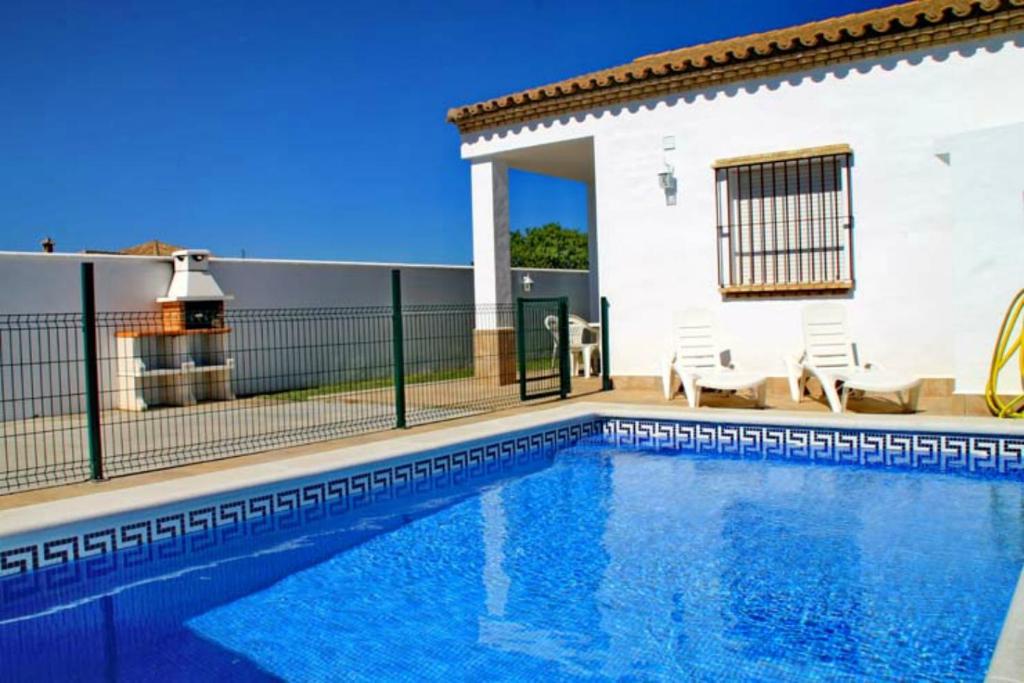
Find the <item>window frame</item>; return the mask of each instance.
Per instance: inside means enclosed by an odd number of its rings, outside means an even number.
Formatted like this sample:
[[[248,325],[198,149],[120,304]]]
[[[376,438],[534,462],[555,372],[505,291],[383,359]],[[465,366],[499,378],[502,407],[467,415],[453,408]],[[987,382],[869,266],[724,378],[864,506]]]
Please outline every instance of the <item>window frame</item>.
[[[841,294],[854,289],[852,173],[853,153],[849,145],[841,144],[717,160],[712,166],[715,189],[717,263],[719,292],[725,297],[831,295]],[[753,217],[755,202],[762,214],[756,237]],[[766,220],[765,206],[770,197],[770,225]],[[743,242],[745,235],[749,243],[749,254],[744,253]],[[806,248],[800,241],[807,236],[812,237]],[[797,271],[796,277],[790,272],[794,259]],[[765,186],[767,174],[771,174],[770,189]],[[779,192],[779,174],[783,178],[783,190]],[[789,243],[792,235],[797,241],[796,249]],[[743,175],[746,179],[746,198],[743,194]],[[780,222],[778,208],[781,202],[783,218]],[[758,248],[760,252],[760,274],[757,267]],[[805,262],[810,271],[807,277],[803,271]],[[809,186],[804,190],[800,187],[801,179]],[[794,178],[796,187],[790,187],[790,178]],[[783,269],[787,273],[783,279],[778,276]],[[750,220],[743,225],[744,212]],[[784,237],[785,249],[778,247]],[[816,205],[820,215],[813,215]],[[789,215],[792,206],[796,217]],[[809,215],[803,215],[805,205]],[[772,278],[768,277],[770,263]]]

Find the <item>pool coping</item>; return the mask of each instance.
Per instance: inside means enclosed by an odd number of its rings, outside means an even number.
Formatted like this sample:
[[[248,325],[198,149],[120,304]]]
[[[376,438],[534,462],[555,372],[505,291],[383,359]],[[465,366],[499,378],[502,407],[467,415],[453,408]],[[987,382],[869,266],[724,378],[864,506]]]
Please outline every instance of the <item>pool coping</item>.
[[[1023,569],[1002,626],[1000,636],[993,654],[985,680],[995,683],[1024,683],[1024,571]]]
[[[209,498],[292,480],[306,479],[329,473],[359,469],[390,460],[464,443],[595,415],[595,410],[578,410],[574,405],[572,410],[514,415],[472,424],[356,445],[333,448],[277,461],[260,463],[126,488],[99,492],[0,511],[0,547],[6,538],[40,531],[54,527],[127,514],[151,508],[169,506],[195,499]]]
[[[897,415],[822,414],[734,409],[694,410],[678,406],[596,402],[576,402],[513,415],[368,443],[338,447],[273,462],[256,463],[235,468],[52,501],[0,511],[0,550],[10,539],[61,526],[86,523],[92,520],[131,514],[149,508],[162,507],[335,472],[348,471],[456,445],[587,418],[624,418],[799,427],[910,432],[935,432],[961,434],[1024,437],[1024,424],[956,417],[909,417]],[[985,680],[1024,683],[1024,575],[1022,571]]]
[[[305,478],[369,465],[391,459],[565,421],[597,417],[775,425],[782,427],[818,427],[843,429],[954,433],[1024,437],[1024,424],[953,417],[919,417],[909,421],[907,416],[891,415],[781,413],[739,409],[726,409],[711,411],[687,409],[672,405],[661,406],[620,403],[579,402],[427,432],[356,445],[336,447],[277,461],[244,465],[234,468],[34,504],[0,511],[0,544],[6,538],[67,524],[128,513],[268,485],[287,480]]]

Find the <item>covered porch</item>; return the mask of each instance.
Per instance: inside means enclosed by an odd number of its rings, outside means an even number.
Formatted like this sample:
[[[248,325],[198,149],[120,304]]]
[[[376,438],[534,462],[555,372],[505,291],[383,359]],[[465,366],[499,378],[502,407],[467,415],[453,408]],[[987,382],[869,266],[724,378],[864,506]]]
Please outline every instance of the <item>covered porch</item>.
[[[532,296],[525,278],[514,278],[511,271],[510,244],[511,221],[510,216],[509,169],[579,182],[587,188],[586,230],[588,239],[589,283],[586,310],[576,312],[591,320],[598,319],[600,294],[593,138],[585,137],[571,140],[517,148],[477,157],[469,157],[471,182],[474,287],[477,314],[474,341],[478,360],[477,375],[503,378],[502,383],[515,382],[515,329],[509,325],[507,316],[488,313],[510,308],[517,298]],[[498,368],[484,363],[498,362]]]

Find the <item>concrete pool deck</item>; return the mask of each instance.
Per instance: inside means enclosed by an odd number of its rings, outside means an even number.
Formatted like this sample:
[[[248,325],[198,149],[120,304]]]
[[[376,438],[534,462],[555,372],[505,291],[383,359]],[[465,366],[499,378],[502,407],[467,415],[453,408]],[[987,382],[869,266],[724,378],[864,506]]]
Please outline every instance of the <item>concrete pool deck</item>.
[[[757,410],[716,407],[689,409],[681,397],[667,403],[657,392],[620,390],[541,405],[532,405],[496,413],[418,427],[400,432],[388,431],[165,470],[95,483],[78,484],[0,497],[0,539],[87,520],[113,516],[205,496],[213,496],[290,479],[313,476],[334,470],[363,467],[422,451],[590,415],[676,419],[698,419],[702,421],[898,430],[972,432],[977,434],[1024,435],[1024,424],[985,418],[948,416],[926,411],[913,416],[863,413],[831,414],[815,401],[805,401],[798,410]],[[1024,576],[1017,588],[989,674],[991,681],[1024,681]],[[712,396],[711,405],[730,405],[727,399]]]
[[[101,411],[100,430],[105,474],[109,477],[121,477],[162,468],[187,465],[225,457],[287,448],[313,440],[337,440],[374,431],[386,431],[395,424],[394,389],[389,386],[305,395],[288,392],[242,397],[227,401],[205,401],[189,406],[156,406],[141,412],[108,408]],[[87,421],[84,412],[61,415],[0,419],[0,484],[14,482],[15,491],[82,481],[88,477],[88,442]],[[484,414],[496,407],[508,407],[520,405],[518,384],[499,386],[473,377],[410,384],[406,390],[406,420],[412,426]],[[600,385],[597,379],[576,378],[576,393],[596,391]],[[76,473],[62,480],[61,473]],[[37,472],[44,481],[32,479]]]
[[[1022,572],[1002,627],[1001,635],[994,653],[985,680],[997,683],[1022,683],[1024,679],[1024,570]]]
[[[723,396],[707,391],[702,398],[702,407],[693,412],[688,408],[684,396],[676,395],[670,402],[664,399],[660,390],[648,388],[626,388],[600,393],[600,379],[576,377],[573,381],[573,395],[566,401],[550,400],[521,405],[495,412],[480,410],[449,410],[443,420],[417,425],[406,430],[367,431],[294,446],[269,447],[260,451],[217,458],[205,453],[194,462],[174,465],[166,468],[116,476],[102,481],[64,484],[0,495],[0,512],[28,505],[114,490],[300,456],[313,453],[436,431],[580,402],[617,403],[677,410],[687,415],[709,416],[722,414],[729,409],[736,409],[736,416],[764,415],[813,414],[832,415],[821,396],[809,397],[798,403],[791,401],[784,380],[771,380],[767,408],[762,410],[753,409],[753,401],[741,396]],[[916,415],[903,415],[894,400],[873,397],[851,401],[851,412],[837,419],[854,419],[858,416],[891,415],[907,429],[914,429],[919,422],[937,417],[960,418],[967,420],[959,429],[972,429],[982,424],[1013,426],[1012,422],[989,417],[981,401],[957,399],[944,392],[929,393],[927,386]],[[120,437],[111,443],[135,443],[143,436],[163,440],[174,436],[157,417],[140,414],[158,427],[137,438]],[[120,415],[109,426],[119,429],[133,421],[145,424],[145,420],[132,413],[126,417]],[[224,407],[214,402],[185,410],[212,411]],[[361,397],[360,405],[380,393],[374,390]],[[78,453],[84,452],[84,442],[70,449]],[[343,421],[351,416],[338,414],[337,418]],[[314,429],[316,424],[301,422],[305,426]],[[394,413],[389,405],[386,418]],[[78,437],[84,441],[84,429]],[[116,451],[106,454],[116,458]]]
[[[368,407],[390,400],[390,389],[347,393],[348,408],[341,412],[325,411],[312,422],[305,416],[287,421],[289,405],[273,401],[270,408],[238,422],[245,425],[260,424],[261,431],[280,423],[287,427],[294,423],[313,432],[334,420],[344,423],[355,415],[370,420],[370,424],[335,434],[322,432],[323,440],[294,445],[268,443],[249,452],[219,458],[210,450],[190,446],[173,428],[177,414],[126,414],[118,412],[102,426],[113,433],[105,439],[104,458],[111,479],[64,483],[0,495],[0,511],[121,488],[294,457],[354,445],[502,418],[581,401],[616,402],[689,411],[684,397],[678,394],[667,402],[652,377],[639,389],[634,378],[622,378],[626,388],[600,392],[600,379],[576,377],[572,382],[573,392],[565,402],[547,398],[492,413],[478,407],[427,400],[415,392],[410,400],[411,424],[427,422],[402,431],[376,429],[394,418],[391,403],[368,413]],[[851,413],[840,418],[895,414],[910,430],[920,420],[938,417],[969,417],[969,424],[1013,424],[990,418],[980,397],[953,397],[940,379],[926,383],[918,415],[901,415],[898,403],[886,397],[851,399]],[[792,400],[784,379],[769,379],[768,407],[764,410],[753,410],[755,401],[741,396],[704,392],[701,407],[691,415],[706,416],[721,414],[724,409],[740,409],[737,415],[830,414],[823,397],[814,393],[798,403]],[[76,466],[85,468],[85,429],[79,416],[58,419],[59,425],[44,424],[33,426],[0,423],[0,439],[12,438],[11,452],[17,453],[16,442],[60,433],[68,440],[67,451],[80,455]],[[164,470],[130,465],[129,460],[140,444],[149,444],[142,451],[180,450]],[[224,410],[239,413],[238,401],[204,403],[188,409],[175,409],[187,423],[189,414],[205,415]],[[52,445],[39,445],[30,449],[52,468],[71,465],[62,461]],[[204,420],[202,428],[211,442],[232,436],[216,431],[218,420]],[[517,387],[508,387],[509,403],[514,403]],[[0,462],[0,476],[4,475],[6,465]],[[41,418],[42,424],[55,419]],[[195,452],[194,461],[186,455]]]
[[[981,425],[1000,425],[1013,432],[1014,422],[989,417],[980,398],[967,399],[952,397],[946,391],[930,392],[927,385],[921,400],[920,411],[914,415],[903,415],[895,401],[884,397],[871,397],[851,401],[851,413],[833,417],[821,396],[814,394],[797,403],[792,400],[783,379],[769,380],[768,408],[755,411],[753,400],[740,396],[704,392],[700,409],[689,409],[684,396],[678,394],[668,402],[660,390],[649,388],[624,388],[601,392],[599,378],[573,378],[573,394],[564,401],[553,399],[532,402],[497,412],[469,411],[449,413],[449,419],[417,425],[405,430],[366,431],[302,444],[271,447],[261,451],[215,459],[204,453],[196,462],[136,473],[116,475],[109,479],[54,485],[0,496],[0,515],[5,510],[125,488],[292,458],[405,436],[411,436],[551,409],[584,401],[602,403],[621,403],[675,411],[687,416],[712,419],[717,415],[730,415],[741,420],[754,416],[820,415],[846,421],[877,416],[893,418],[900,427],[911,429],[937,418],[963,420],[948,429],[975,430]],[[220,403],[205,403],[195,410],[211,411],[220,407]],[[164,428],[154,432],[162,439],[167,438],[168,430]]]

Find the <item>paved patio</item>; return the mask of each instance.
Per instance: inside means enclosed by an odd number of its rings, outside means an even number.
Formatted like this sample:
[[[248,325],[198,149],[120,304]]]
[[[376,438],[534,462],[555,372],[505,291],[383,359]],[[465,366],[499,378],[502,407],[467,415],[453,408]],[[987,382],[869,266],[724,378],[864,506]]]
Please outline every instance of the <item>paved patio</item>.
[[[337,443],[339,439],[367,433],[394,434],[395,414],[393,389],[385,388],[321,395],[303,400],[287,400],[266,395],[229,401],[206,402],[190,407],[162,407],[140,412],[109,410],[101,412],[104,474],[113,478],[109,483],[135,480],[121,477],[151,470],[174,472],[189,465],[215,459],[243,463],[237,456],[258,453],[274,453],[311,443],[322,446]],[[84,414],[0,422],[0,480],[35,486],[58,485],[49,492],[71,487],[90,476],[85,418]],[[462,379],[410,385],[406,389],[407,424],[411,426],[445,424],[454,419],[495,414],[493,408],[530,406],[555,400],[547,399],[521,404],[518,384],[502,386],[472,378]],[[600,389],[599,379],[579,377],[574,384],[575,396],[592,394]],[[7,506],[23,492],[0,496],[0,509]]]
[[[398,434],[413,435],[564,404],[555,397],[524,404],[518,402],[518,385],[490,389],[489,406],[506,402],[509,408],[495,411],[471,398],[482,395],[469,378],[443,392],[428,385],[409,386],[407,396],[409,429],[399,432],[389,427],[395,421],[390,388],[324,396],[302,402],[269,400],[265,397],[140,413],[105,412],[105,455],[108,475],[130,472],[141,465],[163,468],[94,482],[73,483],[0,496],[0,510],[103,491],[168,480],[393,438]],[[84,477],[88,471],[84,426],[81,416],[32,420],[26,423],[0,423],[0,441],[8,454],[16,441],[20,448],[36,447],[33,457],[45,458],[51,471],[71,466]],[[667,403],[654,382],[623,388],[601,393],[599,379],[576,377],[573,384],[573,396],[566,400],[670,407],[690,416],[732,408],[756,410],[753,401],[741,396],[704,393],[702,407],[692,412],[681,394]],[[922,395],[919,414],[904,416],[909,427],[916,421],[938,416],[967,416],[989,425],[995,424],[980,399],[966,401],[933,386]],[[767,408],[757,413],[828,413],[828,407],[818,389],[812,385],[811,394],[798,404],[791,400],[784,380],[771,380]],[[897,403],[882,396],[851,400],[850,411],[867,414],[895,414],[901,412]],[[18,459],[4,457],[0,475],[27,462],[24,456]],[[242,452],[230,450],[231,439],[235,440]],[[312,432],[320,440],[306,444]],[[62,441],[52,440],[56,432]]]

